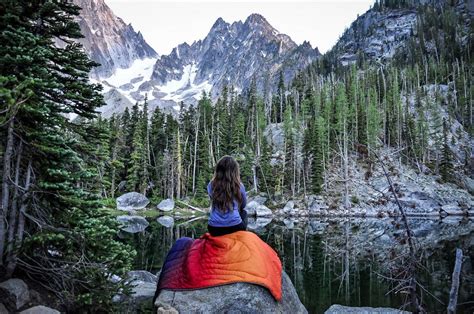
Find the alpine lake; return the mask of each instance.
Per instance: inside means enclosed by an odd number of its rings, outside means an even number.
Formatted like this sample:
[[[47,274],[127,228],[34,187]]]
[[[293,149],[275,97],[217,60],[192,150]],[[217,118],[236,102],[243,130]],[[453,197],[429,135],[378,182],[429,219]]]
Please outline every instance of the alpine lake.
[[[399,218],[321,218],[299,219],[249,218],[248,229],[256,233],[277,252],[281,259],[283,267],[290,277],[302,302],[310,313],[323,313],[333,304],[352,306],[389,307],[404,309],[410,298],[400,287],[403,283],[404,264],[408,256],[408,248],[406,244],[406,233]],[[464,254],[458,300],[458,313],[474,313],[474,219],[463,217],[446,217],[445,219],[409,218],[409,224],[414,234],[419,263],[417,268],[416,279],[420,286],[418,290],[424,307],[429,313],[444,313],[447,309],[456,248],[461,248]],[[134,269],[145,270],[155,273],[160,270],[170,248],[179,237],[186,237],[198,238],[207,231],[207,217],[184,218],[160,216],[147,219],[150,224],[143,232],[132,234],[120,233],[122,240],[132,245],[137,251]]]

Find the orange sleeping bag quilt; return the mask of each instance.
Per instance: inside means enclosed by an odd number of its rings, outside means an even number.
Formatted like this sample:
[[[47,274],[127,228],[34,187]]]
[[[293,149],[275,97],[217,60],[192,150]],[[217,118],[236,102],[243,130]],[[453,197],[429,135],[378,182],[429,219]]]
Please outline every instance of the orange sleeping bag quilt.
[[[197,289],[239,282],[245,282],[260,285],[268,289],[275,299],[279,301],[282,295],[281,286],[281,276],[282,268],[280,259],[274,250],[254,233],[246,231],[239,231],[230,234],[214,237],[207,233],[197,240],[185,237],[178,239],[169,252],[162,269],[158,283],[157,295],[161,289],[176,290],[184,290]]]

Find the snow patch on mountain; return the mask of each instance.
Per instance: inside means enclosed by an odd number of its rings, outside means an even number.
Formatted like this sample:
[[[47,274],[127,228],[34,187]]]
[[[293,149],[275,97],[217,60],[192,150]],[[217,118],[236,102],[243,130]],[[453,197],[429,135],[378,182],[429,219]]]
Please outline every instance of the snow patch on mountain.
[[[145,59],[139,59],[135,60],[129,68],[123,69],[117,69],[113,75],[105,80],[108,83],[116,87],[120,87],[121,86],[129,83],[134,86],[133,90],[137,90],[140,83],[139,79],[142,78],[145,80],[149,79],[153,71],[153,67],[156,61],[156,58],[147,58]]]
[[[207,80],[199,84],[195,83],[196,76],[199,69],[195,63],[191,63],[191,64],[184,66],[182,78],[178,80],[172,80],[166,83],[165,85],[158,87],[159,90],[167,95],[162,99],[167,100],[171,100],[177,102],[177,103],[183,101],[192,97],[196,100],[200,99],[203,91],[209,93],[212,88],[212,84]]]

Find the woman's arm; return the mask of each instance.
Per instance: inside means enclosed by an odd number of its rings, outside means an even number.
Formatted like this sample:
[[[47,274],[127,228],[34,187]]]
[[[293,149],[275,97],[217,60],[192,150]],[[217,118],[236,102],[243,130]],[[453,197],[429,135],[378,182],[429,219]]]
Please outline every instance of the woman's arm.
[[[207,186],[207,190],[209,198],[212,199],[212,181],[210,181]]]
[[[241,184],[240,193],[241,191],[242,198],[242,202],[240,208],[240,210],[242,210],[246,207],[247,203],[247,196],[245,188],[243,184]]]

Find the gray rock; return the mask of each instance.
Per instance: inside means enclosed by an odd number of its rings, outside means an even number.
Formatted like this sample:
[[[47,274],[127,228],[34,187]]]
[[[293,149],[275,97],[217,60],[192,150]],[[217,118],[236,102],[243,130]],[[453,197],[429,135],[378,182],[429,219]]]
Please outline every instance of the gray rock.
[[[130,282],[134,282],[139,281],[151,283],[157,283],[157,276],[147,271],[141,270],[132,270],[134,271],[129,271],[127,274],[127,280]]]
[[[451,204],[447,205],[443,205],[442,207],[442,211],[446,212],[449,215],[460,215],[464,214],[463,210],[457,205]]]
[[[130,83],[125,83],[127,84],[124,84],[119,87],[121,90],[128,91],[134,89],[134,85]]]
[[[287,213],[291,212],[294,208],[295,204],[294,201],[290,200],[290,202],[289,200],[285,206],[284,206],[283,210],[286,214]]]
[[[174,224],[174,218],[170,216],[162,216],[158,218],[157,217],[157,222],[167,228],[171,228]]]
[[[383,234],[380,238],[381,241],[387,243],[391,242],[390,236],[386,235],[388,234]]]
[[[109,276],[108,280],[113,283],[117,283],[121,281],[123,279],[119,276],[114,274],[113,274],[109,275]]]
[[[60,312],[54,309],[41,305],[37,306],[35,306],[23,311],[19,313],[21,314],[60,314]]]
[[[249,201],[253,201],[261,205],[264,205],[267,200],[267,197],[266,197],[262,195],[258,195],[254,197],[249,199]]]
[[[143,76],[139,76],[139,77],[134,78],[130,80],[130,83],[134,84],[139,82],[143,81],[144,77]]]
[[[124,194],[116,199],[117,207],[118,210],[128,211],[135,210],[140,210],[145,208],[149,203],[149,201],[147,197],[142,194],[135,192],[131,192]]]
[[[399,309],[387,308],[383,308],[361,307],[352,307],[335,304],[325,311],[325,314],[332,314],[347,313],[370,314],[381,314],[410,313],[410,312],[398,310]]]
[[[175,205],[175,204],[174,200],[170,199],[164,199],[166,200],[162,200],[157,206],[158,209],[162,211],[171,211],[174,209]]]
[[[283,221],[283,222],[285,225],[287,229],[293,229],[295,225],[295,220],[290,218],[285,218]]]
[[[249,218],[248,220],[248,224],[247,226],[249,230],[256,231],[258,234],[258,231],[260,231],[266,226],[272,222],[272,218],[270,217],[259,217],[255,218]]]
[[[128,108],[130,109],[133,105],[128,98],[115,88],[113,88],[104,94],[104,102],[107,104],[97,109],[103,117],[110,118],[113,114],[120,113],[124,111]]]
[[[140,308],[149,304],[152,302],[156,289],[157,283],[152,283],[140,281],[133,281],[131,284],[132,286],[130,295],[127,296],[122,294],[116,295],[111,300],[116,303],[122,303],[121,307],[124,313],[137,313]]]
[[[309,233],[312,234],[323,234],[325,230],[328,225],[328,223],[323,223],[319,221],[315,220],[311,220],[309,224]]]
[[[8,310],[14,312],[24,306],[30,299],[28,287],[23,280],[14,278],[0,283],[0,299]]]
[[[131,295],[128,301],[133,304],[142,304],[146,303],[148,304],[152,302],[156,289],[157,283],[152,283],[140,281],[135,281],[134,283],[133,281],[133,286]]]
[[[272,216],[273,213],[272,212],[269,208],[264,205],[259,205],[256,209],[256,216],[259,217],[267,217]]]
[[[148,226],[149,224],[147,220],[143,217],[139,216],[131,216],[121,215],[123,216],[118,216],[116,219],[123,225],[120,229],[128,233],[136,233],[144,231]]]
[[[120,294],[114,296],[112,301],[116,303],[118,302],[122,303],[121,308],[124,313],[137,313],[140,308],[148,304],[151,304],[155,293],[158,277],[150,272],[142,270],[135,270],[127,273],[127,283],[131,285],[131,291],[130,295],[126,295]]]
[[[463,180],[463,183],[466,189],[469,193],[474,194],[474,179],[471,178],[466,176]]]
[[[256,211],[257,207],[262,205],[255,201],[251,201],[249,202],[248,202],[245,208],[246,211],[249,216],[254,216],[256,215]]]
[[[281,123],[274,123],[267,125],[267,126],[264,131],[264,135],[269,143],[271,143],[274,151],[284,151],[284,142],[285,140],[283,124]]]
[[[290,279],[284,271],[282,274],[282,299],[279,303],[273,298],[266,288],[256,285],[245,283],[238,283],[196,290],[184,291],[178,291],[162,290],[155,302],[155,307],[163,309],[157,313],[166,313],[162,310],[175,311],[182,313],[289,313],[308,313],[299,299],[295,289]]]
[[[432,196],[430,193],[419,191],[415,191],[408,194],[410,195],[399,199],[400,203],[405,209],[408,214],[419,214],[423,213],[426,214],[433,213],[437,213],[441,206],[439,201],[435,195]]]

